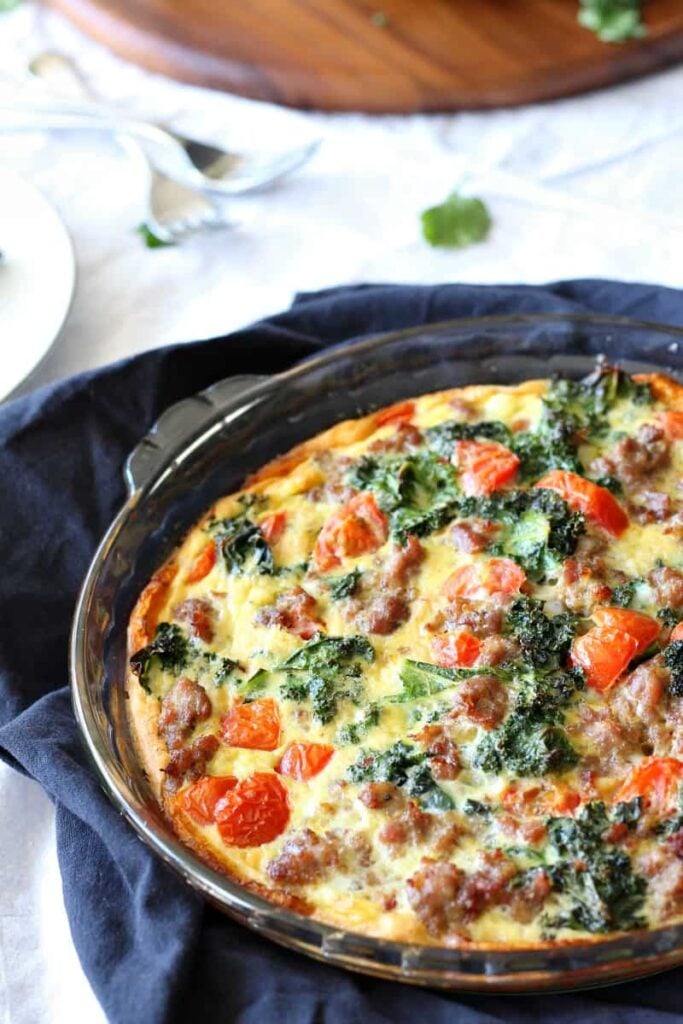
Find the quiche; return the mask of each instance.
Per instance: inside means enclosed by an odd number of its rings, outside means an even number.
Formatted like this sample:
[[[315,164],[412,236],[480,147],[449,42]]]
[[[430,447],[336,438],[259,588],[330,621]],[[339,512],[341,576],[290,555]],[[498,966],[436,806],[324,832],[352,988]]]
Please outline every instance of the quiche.
[[[142,591],[130,619],[127,706],[141,761],[167,818],[180,839],[208,863],[266,898],[336,927],[372,936],[432,945],[509,947],[585,941],[683,918],[683,387],[665,375],[636,376],[599,362],[588,378],[466,388],[427,394],[335,426],[270,463],[208,511]]]

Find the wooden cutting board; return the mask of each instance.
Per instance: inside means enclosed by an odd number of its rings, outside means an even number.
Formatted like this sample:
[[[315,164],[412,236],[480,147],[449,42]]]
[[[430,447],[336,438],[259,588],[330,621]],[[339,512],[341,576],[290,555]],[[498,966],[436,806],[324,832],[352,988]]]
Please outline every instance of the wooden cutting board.
[[[576,23],[577,0],[50,0],[85,30],[122,56],[159,72],[190,82],[292,106],[376,112],[406,112],[504,106],[548,99],[620,81],[673,63],[683,56],[683,0],[650,0],[645,11],[649,32],[645,39],[620,45],[603,44]]]

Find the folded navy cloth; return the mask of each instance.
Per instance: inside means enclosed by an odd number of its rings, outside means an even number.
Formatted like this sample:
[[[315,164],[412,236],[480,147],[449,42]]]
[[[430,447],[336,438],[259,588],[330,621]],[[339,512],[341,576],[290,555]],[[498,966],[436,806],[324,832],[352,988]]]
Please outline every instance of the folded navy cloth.
[[[111,1023],[122,1024],[210,1020],[248,1024],[281,1021],[296,1024],[349,1024],[356,1021],[486,1024],[493,1021],[601,1024],[664,1024],[679,1015],[683,971],[598,991],[552,997],[467,996],[418,989],[350,974],[278,947],[210,909],[144,847],[103,794],[81,748],[67,689],[67,640],[78,589],[98,541],[124,499],[122,468],[126,455],[168,405],[231,374],[278,371],[326,347],[368,334],[452,318],[523,312],[600,312],[683,326],[683,293],[657,287],[601,281],[570,281],[542,287],[408,286],[368,285],[300,296],[290,311],[224,338],[154,351],[46,388],[0,407],[0,478],[4,482],[0,514],[0,757],[40,782],[56,806],[58,855],[71,930],[81,963]]]

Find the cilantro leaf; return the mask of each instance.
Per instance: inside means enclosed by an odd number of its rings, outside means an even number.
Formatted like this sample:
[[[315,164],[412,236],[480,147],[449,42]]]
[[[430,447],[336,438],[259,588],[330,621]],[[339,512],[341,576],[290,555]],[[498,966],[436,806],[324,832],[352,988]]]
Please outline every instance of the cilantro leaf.
[[[480,199],[464,197],[453,191],[444,202],[426,210],[421,214],[422,232],[426,241],[433,247],[463,248],[487,238],[492,222],[489,213],[485,205]]]
[[[602,42],[617,43],[645,36],[647,31],[642,21],[642,8],[644,0],[580,0],[580,7],[577,17],[582,26],[594,32]]]

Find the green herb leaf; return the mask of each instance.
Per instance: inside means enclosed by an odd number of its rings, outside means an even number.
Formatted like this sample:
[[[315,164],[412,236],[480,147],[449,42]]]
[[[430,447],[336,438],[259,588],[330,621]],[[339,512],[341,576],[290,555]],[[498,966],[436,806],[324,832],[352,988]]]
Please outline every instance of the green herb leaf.
[[[612,821],[624,821],[624,813],[630,824],[637,808],[619,804],[611,819],[602,802],[591,802],[584,807],[576,818],[550,818],[547,824],[549,842],[561,859],[547,869],[555,890],[571,898],[572,902],[569,908],[546,920],[546,925],[552,928],[562,927],[599,933],[645,926],[646,921],[642,913],[646,888],[646,879],[634,874],[628,854],[605,842],[604,836]]]
[[[147,248],[154,249],[174,246],[176,243],[172,241],[164,240],[154,233],[147,223],[141,223],[136,230]],[[0,4],[6,2],[8,0],[0,0]],[[7,9],[0,6],[0,10]]]
[[[310,700],[315,718],[324,725],[336,716],[340,702],[345,699],[357,704],[360,700],[362,691],[361,679],[363,671],[361,662],[371,663],[374,659],[374,650],[367,638],[358,635],[343,637],[320,637],[314,638],[287,658],[277,669],[288,676],[280,688],[281,697],[295,701]]]
[[[354,595],[358,589],[362,573],[360,569],[356,568],[345,575],[334,577],[327,577],[326,582],[332,597],[335,601],[344,599]]]
[[[522,649],[523,657],[537,667],[559,667],[561,661],[571,645],[577,622],[576,617],[569,614],[559,614],[551,618],[544,613],[542,601],[524,596],[517,599],[510,608],[506,617],[506,627],[519,643]]]
[[[273,575],[276,571],[272,552],[259,528],[249,517],[246,511],[233,517],[220,520],[214,520],[208,524],[207,530],[218,542],[228,572],[238,575]]]
[[[423,237],[433,247],[463,248],[486,239],[492,223],[487,207],[480,199],[464,197],[454,191],[443,203],[425,210],[421,216]]]
[[[642,21],[642,12],[643,0],[580,0],[580,7],[577,17],[580,24],[595,33],[602,42],[617,43],[646,36],[647,31]]]
[[[150,680],[150,673],[153,667],[157,664],[162,670],[177,673],[185,667],[188,661],[190,651],[188,641],[178,625],[162,622],[156,628],[155,635],[151,643],[134,654],[130,660],[131,669],[138,677],[141,685],[146,692],[151,693]]]

